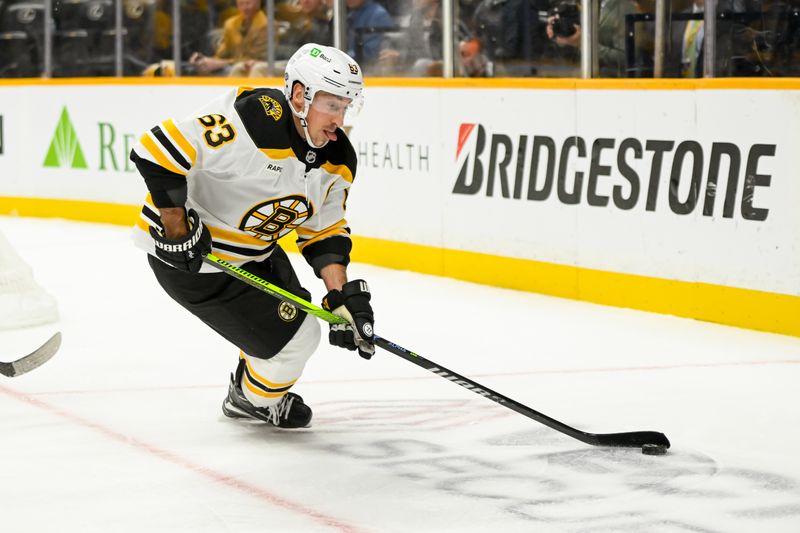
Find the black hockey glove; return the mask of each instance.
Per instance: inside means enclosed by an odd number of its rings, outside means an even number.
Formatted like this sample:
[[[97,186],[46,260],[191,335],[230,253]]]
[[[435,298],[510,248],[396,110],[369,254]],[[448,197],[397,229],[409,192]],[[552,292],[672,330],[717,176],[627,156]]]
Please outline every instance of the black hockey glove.
[[[175,240],[167,239],[161,232],[150,226],[150,232],[155,244],[155,250],[157,257],[176,268],[183,271],[194,273],[198,273],[202,265],[203,256],[212,251],[212,239],[208,228],[201,221],[195,210],[189,208],[187,218],[190,230],[184,237]]]
[[[358,349],[359,355],[366,359],[370,359],[375,352],[373,340],[373,329],[374,315],[370,303],[370,293],[367,283],[362,280],[355,280],[344,284],[341,290],[332,290],[323,298],[323,307],[334,314],[348,320],[349,324],[330,324],[329,342],[333,345],[352,350]]]

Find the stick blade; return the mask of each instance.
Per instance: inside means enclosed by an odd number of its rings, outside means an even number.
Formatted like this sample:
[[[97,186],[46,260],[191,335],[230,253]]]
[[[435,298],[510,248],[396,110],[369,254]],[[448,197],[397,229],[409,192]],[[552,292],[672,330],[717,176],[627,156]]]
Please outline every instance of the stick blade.
[[[40,347],[31,353],[11,363],[0,363],[0,373],[9,377],[15,377],[28,372],[40,366],[52,358],[57,352],[61,343],[61,333],[57,332],[45,343]]]
[[[667,437],[663,433],[652,431],[639,431],[635,432],[629,432],[592,435],[590,443],[598,446],[621,447],[640,447],[646,444],[651,444],[667,448],[671,445]]]

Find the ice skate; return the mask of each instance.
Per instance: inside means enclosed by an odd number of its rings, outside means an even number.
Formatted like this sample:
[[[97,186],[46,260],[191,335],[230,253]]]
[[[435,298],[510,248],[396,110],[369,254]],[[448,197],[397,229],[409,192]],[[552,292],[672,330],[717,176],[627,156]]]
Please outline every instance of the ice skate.
[[[256,407],[245,397],[236,377],[232,374],[227,397],[223,403],[222,408],[223,414],[229,418],[242,419],[251,419],[260,420],[281,428],[301,428],[309,425],[312,417],[312,410],[303,401],[299,395],[289,392],[275,405],[268,407]]]

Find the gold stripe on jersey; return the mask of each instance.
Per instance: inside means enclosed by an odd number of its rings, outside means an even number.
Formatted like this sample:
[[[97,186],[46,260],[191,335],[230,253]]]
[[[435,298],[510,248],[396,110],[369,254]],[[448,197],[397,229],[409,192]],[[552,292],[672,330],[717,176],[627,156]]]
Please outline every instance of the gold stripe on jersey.
[[[140,138],[140,142],[155,159],[159,165],[174,173],[186,176],[188,171],[173,164],[166,154],[160,149],[154,141],[150,138],[148,133],[146,133]]]
[[[339,175],[348,182],[351,183],[353,182],[353,176],[350,168],[343,164],[337,165],[332,164],[329,161],[320,166],[325,170],[331,174]]]
[[[238,233],[221,228],[205,223],[215,240],[226,241],[237,244],[262,247],[263,248],[269,246],[270,243],[267,243],[251,235],[243,233]]]
[[[223,251],[218,247],[225,244],[223,243],[214,242],[212,245],[214,255],[226,261],[236,264],[240,264],[244,262],[257,261],[263,260],[270,255],[274,247],[270,246],[263,249],[263,253],[252,255],[244,255],[233,252],[229,253]],[[149,228],[153,227],[143,215],[135,221],[135,228],[142,231],[149,236]]]
[[[297,243],[298,249],[302,252],[303,248],[311,244],[333,236],[340,235],[349,237],[349,233],[346,229],[347,224],[346,220],[342,219],[337,223],[323,230],[318,232],[299,227],[295,229],[299,238]]]
[[[167,131],[174,141],[176,141],[185,154],[189,157],[190,163],[193,167],[196,161],[197,155],[196,151],[183,134],[177,128],[172,119],[168,119],[162,123],[163,128]]]
[[[267,157],[278,160],[279,159],[297,158],[292,148],[280,149],[275,149],[259,148]]]
[[[147,210],[151,211],[157,219],[159,216],[159,210],[154,205],[151,193],[147,193],[146,197],[135,226],[149,234],[149,228],[152,224],[159,223],[160,226],[160,219],[157,221],[148,216]]]
[[[262,260],[270,255],[274,248],[274,244],[264,242],[256,238],[213,227],[207,225],[212,235],[212,244],[214,253],[222,259],[234,263],[238,263]],[[158,209],[153,206],[151,195],[148,194],[139,216],[134,225],[137,229],[142,231],[149,236],[149,228],[160,225],[158,219]],[[254,248],[245,247],[249,246],[258,246]]]

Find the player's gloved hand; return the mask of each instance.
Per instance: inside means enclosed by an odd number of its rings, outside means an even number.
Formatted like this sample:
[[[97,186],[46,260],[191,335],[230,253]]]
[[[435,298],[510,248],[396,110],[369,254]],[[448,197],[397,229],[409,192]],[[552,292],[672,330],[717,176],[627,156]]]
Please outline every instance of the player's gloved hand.
[[[155,244],[155,250],[157,257],[180,270],[193,273],[198,273],[202,265],[203,256],[212,251],[212,238],[209,230],[202,222],[194,209],[188,209],[187,220],[189,227],[189,232],[178,240],[167,239],[162,232],[150,226],[150,232]]]
[[[344,284],[341,290],[332,290],[323,298],[323,308],[338,316],[345,318],[350,324],[330,324],[329,342],[333,345],[353,350],[358,349],[359,355],[366,359],[370,359],[375,352],[373,337],[374,333],[373,328],[374,316],[373,311],[369,302],[371,297],[367,283],[362,280],[354,280]]]

